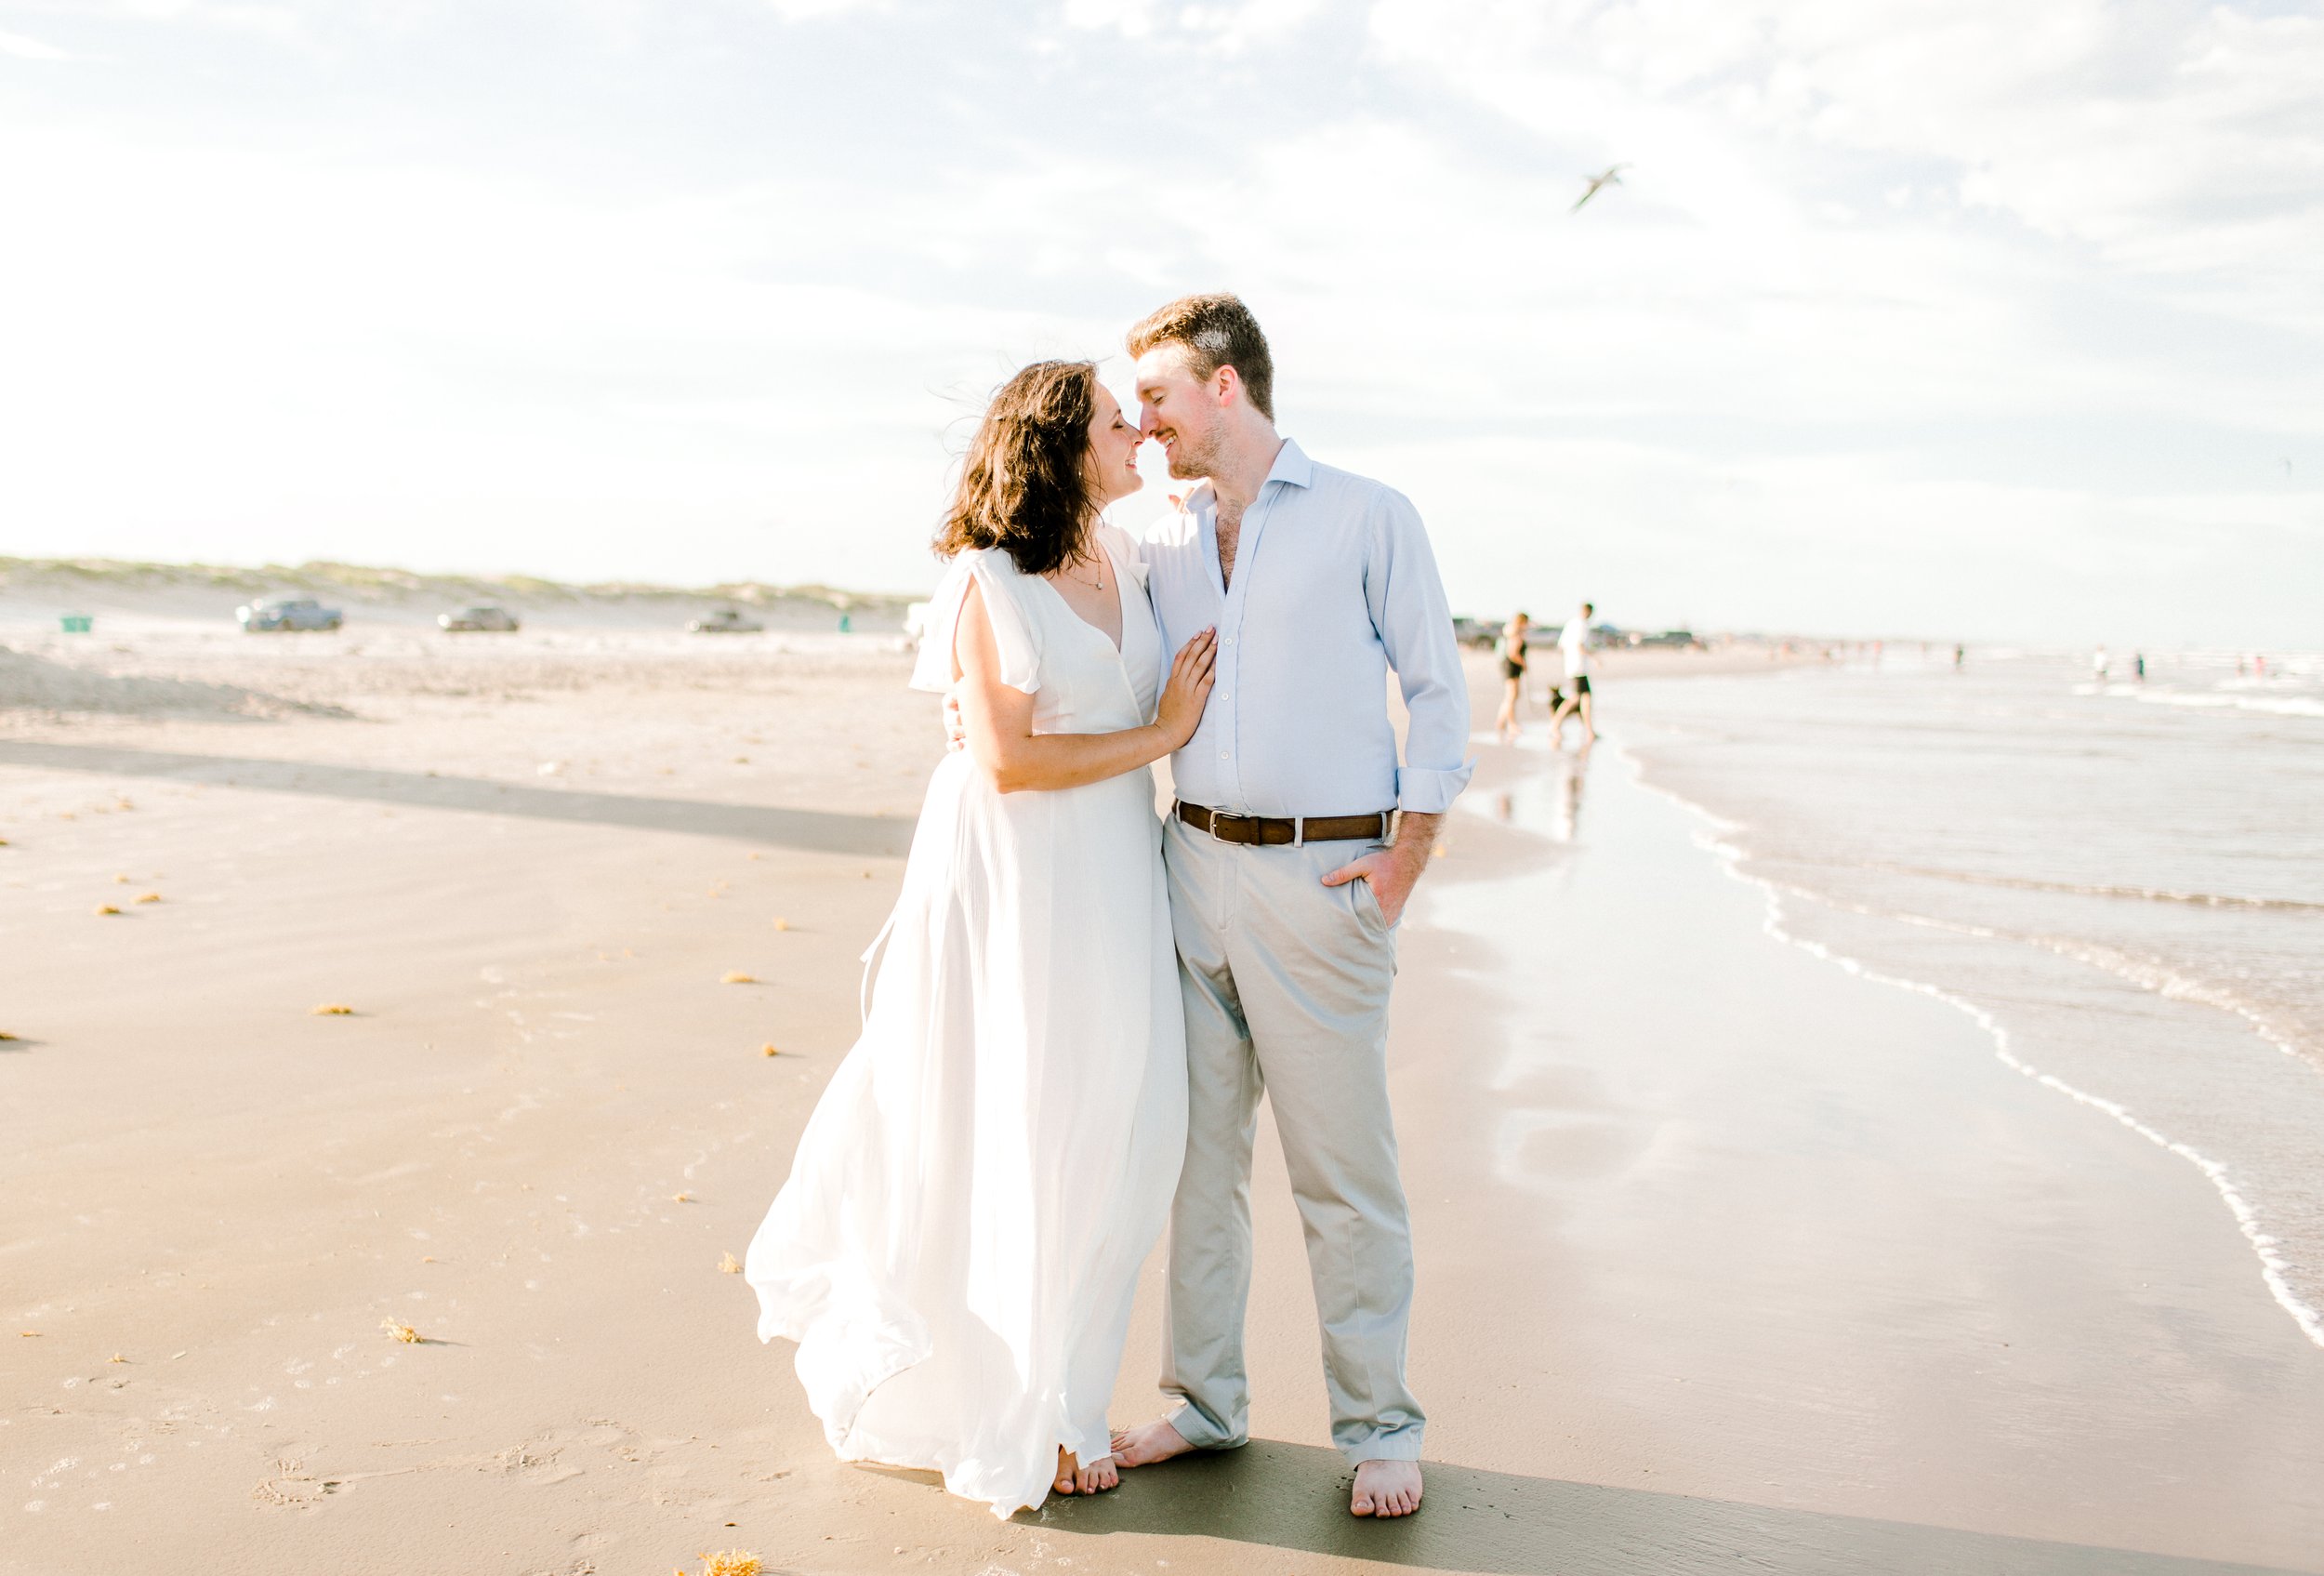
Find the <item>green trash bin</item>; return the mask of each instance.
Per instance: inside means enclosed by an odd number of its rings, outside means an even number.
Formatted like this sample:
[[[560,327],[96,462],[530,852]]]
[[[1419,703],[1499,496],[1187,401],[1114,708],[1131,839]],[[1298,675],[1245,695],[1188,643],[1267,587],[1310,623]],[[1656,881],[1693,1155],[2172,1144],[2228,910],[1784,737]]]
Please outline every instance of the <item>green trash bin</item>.
[[[59,616],[63,633],[87,633],[91,631],[93,616],[86,614],[66,614]]]

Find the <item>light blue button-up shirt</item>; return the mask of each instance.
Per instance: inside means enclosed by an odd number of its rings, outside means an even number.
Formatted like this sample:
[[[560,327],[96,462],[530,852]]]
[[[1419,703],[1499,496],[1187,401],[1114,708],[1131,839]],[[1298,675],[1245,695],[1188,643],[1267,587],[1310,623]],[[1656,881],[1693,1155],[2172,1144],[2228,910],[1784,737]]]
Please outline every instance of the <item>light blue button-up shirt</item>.
[[[1471,777],[1469,697],[1448,606],[1421,521],[1408,499],[1384,484],[1314,462],[1287,439],[1243,518],[1231,585],[1220,572],[1214,497],[1206,481],[1150,530],[1142,550],[1168,656],[1205,627],[1219,630],[1214,686],[1196,734],[1170,761],[1180,800],[1228,812],[1275,816],[1356,814],[1388,809],[1444,813]],[[1394,671],[1410,715],[1402,763],[1388,710],[1386,680]]]

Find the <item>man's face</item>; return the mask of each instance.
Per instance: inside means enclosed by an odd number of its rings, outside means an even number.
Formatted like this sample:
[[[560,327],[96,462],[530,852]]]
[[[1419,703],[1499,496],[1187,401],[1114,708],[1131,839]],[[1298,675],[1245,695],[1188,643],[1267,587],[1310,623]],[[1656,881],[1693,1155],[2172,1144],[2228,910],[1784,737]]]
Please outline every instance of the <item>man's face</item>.
[[[1188,363],[1188,351],[1182,344],[1164,343],[1147,351],[1137,364],[1137,389],[1141,408],[1140,430],[1162,445],[1172,478],[1193,479],[1209,476],[1216,467],[1223,412],[1217,379],[1196,379]]]

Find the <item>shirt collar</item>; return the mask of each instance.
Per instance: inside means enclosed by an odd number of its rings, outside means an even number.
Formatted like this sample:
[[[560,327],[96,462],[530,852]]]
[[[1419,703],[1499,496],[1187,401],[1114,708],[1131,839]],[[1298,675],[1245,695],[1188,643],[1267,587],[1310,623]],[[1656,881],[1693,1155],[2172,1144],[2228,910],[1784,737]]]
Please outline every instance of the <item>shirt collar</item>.
[[[1278,450],[1265,482],[1279,482],[1301,487],[1313,487],[1314,464],[1294,440],[1286,438]],[[1215,490],[1209,479],[1205,478],[1189,490],[1182,506],[1189,514],[1207,515],[1215,508]]]

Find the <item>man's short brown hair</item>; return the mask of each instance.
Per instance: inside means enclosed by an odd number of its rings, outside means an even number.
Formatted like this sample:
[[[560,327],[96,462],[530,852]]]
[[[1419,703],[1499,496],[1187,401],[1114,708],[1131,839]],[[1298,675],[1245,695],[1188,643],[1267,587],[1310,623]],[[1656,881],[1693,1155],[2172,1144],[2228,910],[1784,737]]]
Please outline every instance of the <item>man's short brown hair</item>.
[[[1132,358],[1142,357],[1157,345],[1174,343],[1185,347],[1191,369],[1198,379],[1207,380],[1221,366],[1234,366],[1253,405],[1272,422],[1272,361],[1266,338],[1250,311],[1235,295],[1222,293],[1188,296],[1168,303],[1133,326],[1127,337],[1127,348]]]

